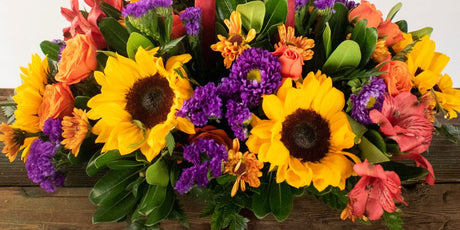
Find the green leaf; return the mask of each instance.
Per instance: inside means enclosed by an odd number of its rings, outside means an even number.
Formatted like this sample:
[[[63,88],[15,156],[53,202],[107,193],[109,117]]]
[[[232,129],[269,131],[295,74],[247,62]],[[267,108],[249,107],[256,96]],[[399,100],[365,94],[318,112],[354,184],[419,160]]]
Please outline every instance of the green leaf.
[[[170,220],[176,220],[184,227],[189,229],[190,227],[190,225],[188,221],[186,213],[184,211],[183,207],[180,203],[179,200],[176,199],[172,210],[168,216],[167,218]]]
[[[173,50],[175,50],[180,42],[186,37],[184,36],[183,36],[164,44],[166,45],[161,46],[159,52],[164,54],[173,53]]]
[[[407,33],[408,31],[408,26],[407,21],[403,20],[402,20],[395,22],[396,26],[397,24],[399,28],[403,33]]]
[[[331,29],[328,22],[327,24],[326,22],[326,26],[324,30],[322,38],[323,38],[323,43],[325,51],[326,59],[328,58],[331,52],[332,46],[331,33]]]
[[[74,106],[79,109],[85,110],[88,109],[87,104],[88,100],[89,102],[90,97],[86,96],[76,96],[75,99]]]
[[[109,17],[111,17],[117,20],[120,19],[121,19],[121,12],[115,8],[111,5],[103,1],[100,4],[101,10]]]
[[[139,167],[144,165],[144,163],[135,161],[136,160],[130,160],[118,159],[120,160],[115,160],[108,163],[107,166],[109,168],[113,170],[123,170],[132,168]]]
[[[371,163],[379,163],[386,162],[390,160],[384,153],[373,144],[365,137],[363,136],[361,139],[361,141],[358,146],[361,151],[362,156],[366,159]]]
[[[126,216],[131,210],[137,202],[137,198],[135,197],[130,193],[127,194],[127,195],[109,205],[105,206],[100,206],[96,211],[93,216],[92,221],[93,224],[104,222],[114,222],[119,220]]]
[[[235,181],[236,177],[228,174],[224,174],[222,175],[217,178],[216,179],[218,183],[218,184],[223,185],[230,183]]]
[[[277,25],[284,24],[287,14],[287,1],[285,0],[265,0],[265,7],[266,11],[264,19],[264,25],[265,25],[261,32],[262,36],[266,36],[264,34],[272,27]]]
[[[327,60],[323,67],[324,72],[330,75],[331,74],[350,69],[357,67],[359,65],[361,58],[361,54],[359,45],[354,41],[350,40],[346,40],[341,43],[334,51]]]
[[[448,140],[454,143],[458,144],[460,140],[460,128],[447,123],[443,124],[436,119],[434,123],[434,126],[436,130],[437,134],[444,136]]]
[[[377,42],[378,38],[378,31],[377,29],[373,27],[368,27],[370,28],[366,28],[366,36],[362,44],[360,44],[362,55],[361,61],[360,64],[361,66],[365,66],[369,61],[376,47]]]
[[[127,56],[126,50],[126,46],[129,36],[129,34],[125,27],[124,27],[118,23],[116,19],[110,17],[106,17],[101,20],[99,24],[100,30],[108,45],[108,46],[124,56]]]
[[[265,5],[263,2],[259,1],[253,1],[243,4],[241,4],[236,7],[236,11],[240,13],[243,27],[247,30],[253,29],[258,33],[261,31],[263,24],[265,16]]]
[[[383,215],[385,222],[385,223],[389,228],[391,230],[404,230],[403,226],[403,222],[401,218],[401,213],[396,211],[392,213],[389,213],[385,211]]]
[[[145,223],[146,226],[152,226],[161,222],[161,220],[165,219],[171,212],[176,200],[174,191],[172,187],[168,186],[166,193],[166,195],[163,202],[157,209],[153,210],[149,216],[148,217]]]
[[[116,171],[110,171],[105,175],[96,183],[91,191],[89,196],[89,200],[94,204],[99,206],[103,204],[107,204],[112,202],[118,198],[120,194],[127,193],[131,193],[125,188],[138,177],[139,170],[118,170]]]
[[[40,43],[40,47],[43,53],[49,58],[55,61],[58,61],[58,54],[60,49],[60,45],[49,41],[43,41]]]
[[[159,159],[153,164],[149,166],[146,172],[146,178],[147,182],[151,185],[157,185],[165,187],[168,185],[169,181],[169,171],[168,167],[166,163],[163,159]]]
[[[229,19],[232,12],[236,10],[236,1],[234,0],[219,0],[215,2],[216,6],[216,14],[221,21],[224,21],[225,19]]]
[[[399,10],[402,8],[402,3],[400,2],[398,3],[394,6],[392,8],[389,12],[387,16],[386,20],[390,20],[391,21]]]
[[[342,210],[346,207],[348,202],[347,191],[345,190],[341,190],[337,187],[328,186],[327,188],[320,192],[312,185],[308,187],[307,186],[306,190],[309,194],[314,196],[321,201],[331,207],[338,210]]]
[[[393,171],[397,173],[401,181],[401,182],[405,182],[409,180],[414,179],[420,178],[425,176],[429,173],[428,170],[419,167],[409,166],[405,164],[397,162],[391,161],[387,162],[384,162],[380,165],[387,171]]]
[[[139,47],[141,47],[147,50],[148,49],[150,49],[154,47],[153,43],[146,37],[139,33],[135,32],[134,32],[132,33],[131,33],[128,39],[126,47],[128,56],[129,58],[134,60],[135,59],[135,55]]]
[[[414,41],[417,40],[421,39],[423,37],[428,35],[429,36],[430,36],[433,30],[433,28],[431,27],[427,27],[423,28],[419,30],[411,32],[410,33],[412,36]]]
[[[269,194],[271,185],[270,183],[276,183],[270,179],[269,180],[269,181],[261,183],[261,184],[258,189],[259,193],[254,193],[252,197],[251,209],[256,217],[260,219],[263,218],[269,214],[271,210],[269,199],[270,198]]]
[[[270,206],[272,213],[277,221],[282,221],[286,219],[289,215],[292,210],[293,206],[293,199],[291,190],[289,185],[285,182],[277,184],[276,182],[271,184],[270,189],[269,200]]]
[[[344,40],[345,40],[347,32],[346,31],[349,23],[348,20],[348,8],[343,4],[339,3],[335,3],[334,7],[335,13],[334,13],[329,21],[329,23],[331,30],[332,45],[332,49],[334,49]]]
[[[175,142],[174,136],[169,132],[166,137],[166,144],[169,154],[172,155],[175,148],[176,143]]]
[[[291,189],[293,196],[298,197],[303,196],[304,192],[305,192],[305,188],[304,187],[298,188],[291,187]]]
[[[88,176],[92,176],[96,174],[100,169],[105,167],[109,162],[119,159],[123,157],[119,152],[118,150],[110,150],[105,153],[99,154],[95,154],[92,158],[88,163],[86,168],[86,172]]]
[[[233,218],[231,220],[229,226],[229,230],[244,230],[248,229],[247,226],[248,221],[249,223],[249,219],[246,218],[238,214]]]
[[[365,134],[366,138],[371,142],[380,150],[385,154],[387,153],[386,146],[385,142],[382,136],[381,136],[379,132],[373,129],[369,129]]]
[[[164,201],[166,197],[167,187],[158,186],[154,185],[150,185],[148,189],[146,194],[142,197],[142,199],[135,212],[136,212],[143,216],[147,216],[160,206]]]

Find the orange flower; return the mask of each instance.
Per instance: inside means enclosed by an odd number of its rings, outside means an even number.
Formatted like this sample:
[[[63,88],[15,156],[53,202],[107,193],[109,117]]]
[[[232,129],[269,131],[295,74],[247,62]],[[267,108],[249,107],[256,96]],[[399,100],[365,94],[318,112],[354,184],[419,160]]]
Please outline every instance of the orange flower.
[[[86,112],[80,109],[74,108],[72,116],[65,116],[61,122],[63,131],[62,136],[65,139],[61,143],[66,149],[70,149],[76,158],[79,152],[82,142],[86,137],[90,126]]]
[[[403,39],[392,46],[392,49],[397,53],[401,52],[406,46],[413,42],[413,39],[411,34],[407,33],[402,33]]]
[[[231,192],[231,197],[235,196],[240,186],[243,193],[246,189],[245,181],[249,186],[254,187],[260,187],[260,182],[259,177],[261,177],[263,173],[259,170],[264,166],[262,162],[258,161],[254,153],[245,152],[243,155],[239,150],[240,145],[238,139],[233,139],[233,147],[228,153],[229,160],[225,163],[225,171],[223,172],[237,177]]]
[[[230,139],[225,131],[221,129],[217,129],[216,127],[209,125],[206,126],[202,128],[195,128],[195,134],[191,134],[188,139],[190,143],[191,143],[200,138],[205,139],[214,139],[218,144],[225,145],[227,149],[231,149],[232,147],[232,140]]]
[[[383,39],[379,39],[376,44],[376,47],[372,55],[372,58],[375,62],[380,63],[384,62],[386,60],[391,58],[391,54],[385,44],[385,40]]]
[[[229,30],[229,37],[227,38],[221,35],[218,35],[219,42],[210,46],[212,50],[221,52],[222,57],[224,57],[224,63],[226,68],[230,68],[234,60],[246,49],[251,47],[247,44],[255,38],[256,32],[254,29],[250,29],[246,37],[242,33],[241,25],[242,27],[241,17],[240,13],[236,11],[231,13],[230,20],[226,19],[225,18],[224,22]]]
[[[66,42],[66,46],[62,53],[61,61],[58,68],[58,72],[55,77],[57,81],[65,83],[69,85],[77,83],[83,80],[89,76],[92,71],[96,69],[97,65],[96,54],[96,48],[92,41],[90,41],[85,35],[77,34],[74,38],[70,39]]]
[[[284,46],[279,48],[272,54],[279,57],[279,60],[281,64],[281,69],[280,73],[281,73],[283,79],[290,78],[295,81],[296,81],[301,77],[302,73],[302,67],[304,64],[304,62],[300,53],[298,53],[297,49],[294,47],[288,46]]]
[[[311,49],[315,47],[314,40],[305,37],[304,39],[302,36],[296,37],[295,35],[295,31],[293,27],[288,27],[287,32],[284,24],[278,26],[278,32],[280,40],[274,47],[275,47],[276,52],[281,48],[288,46],[296,49],[298,53],[302,56],[303,60],[303,61],[307,61],[311,59],[312,59],[314,53]]]
[[[16,128],[5,123],[2,123],[0,127],[0,132],[4,134],[0,134],[0,141],[4,143],[4,146],[2,152],[8,157],[10,162],[14,161],[18,153],[22,149],[27,149],[36,138],[39,134],[30,134],[23,130]],[[28,152],[28,150],[24,150],[24,152]],[[24,158],[24,153],[23,156]]]
[[[382,13],[381,11],[376,9],[375,5],[370,3],[370,2],[363,0],[362,0],[360,5],[352,10],[349,14],[349,21],[351,21],[355,20],[359,21],[363,19],[367,19],[368,23],[367,22],[367,27],[373,27],[377,28],[383,20],[382,19]]]
[[[74,98],[70,89],[66,84],[60,83],[50,85],[46,85],[45,91],[43,97],[43,99],[38,111],[38,114],[40,122],[40,128],[42,128],[45,121],[49,118],[57,119],[61,119],[65,116],[71,114],[74,107]]]
[[[399,61],[391,61],[381,67],[379,71],[386,72],[378,77],[384,79],[387,86],[388,91],[390,95],[395,96],[402,92],[410,92],[412,87],[411,80],[411,76],[407,64],[403,62]]]
[[[394,23],[389,20],[386,20],[378,26],[378,36],[381,37],[385,37],[386,45],[387,46],[391,46],[400,41],[404,40],[403,34],[402,33],[399,27]]]

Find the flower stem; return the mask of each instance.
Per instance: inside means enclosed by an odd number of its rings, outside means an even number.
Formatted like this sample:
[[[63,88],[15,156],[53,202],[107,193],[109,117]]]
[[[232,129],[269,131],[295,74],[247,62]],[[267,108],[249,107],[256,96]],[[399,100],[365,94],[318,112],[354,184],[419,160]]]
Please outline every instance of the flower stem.
[[[17,106],[17,103],[15,102],[8,101],[6,102],[0,102],[0,107],[13,106]]]

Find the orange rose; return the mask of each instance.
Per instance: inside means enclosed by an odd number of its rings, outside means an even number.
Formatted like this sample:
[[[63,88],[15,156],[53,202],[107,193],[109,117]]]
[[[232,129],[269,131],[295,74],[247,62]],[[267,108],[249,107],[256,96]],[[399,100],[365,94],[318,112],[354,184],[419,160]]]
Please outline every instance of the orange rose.
[[[403,62],[399,61],[390,61],[378,70],[386,73],[379,76],[379,77],[384,79],[387,86],[388,91],[391,96],[394,96],[402,92],[410,92],[412,87],[411,80],[411,76],[407,64]]]
[[[96,55],[96,48],[92,41],[84,35],[78,34],[74,38],[70,39],[66,42],[66,47],[63,51],[61,60],[58,68],[58,72],[55,77],[57,81],[65,83],[69,85],[77,83],[83,80],[89,76],[92,71],[96,69],[97,64]]]
[[[378,26],[378,36],[381,37],[386,37],[386,46],[391,46],[396,43],[400,41],[404,40],[404,38],[402,32],[399,27],[394,23],[389,20],[386,20]]]
[[[222,144],[226,145],[227,149],[231,149],[233,144],[232,140],[229,138],[225,131],[221,129],[217,129],[216,127],[209,125],[206,126],[202,128],[195,128],[196,133],[189,136],[189,139],[188,139],[190,143],[194,142],[198,139],[200,138],[207,139],[214,139],[218,144]]]
[[[304,63],[302,55],[298,52],[296,47],[286,46],[281,46],[272,54],[279,57],[279,60],[281,64],[281,70],[280,72],[283,78],[283,79],[290,78],[295,81],[299,79],[301,77],[302,73],[302,65],[304,65]]]
[[[70,89],[68,85],[61,83],[55,83],[57,84],[47,85],[46,86],[43,97],[42,102],[39,108],[38,114],[40,121],[40,128],[42,128],[45,122],[48,118],[57,119],[61,119],[65,116],[71,116],[74,106],[74,98]]]
[[[359,21],[363,19],[367,19],[368,23],[367,22],[367,27],[373,27],[377,28],[382,21],[382,12],[376,9],[375,5],[368,2],[369,1],[362,0],[360,5],[352,10],[349,14],[349,21],[353,21],[356,17],[358,22]]]

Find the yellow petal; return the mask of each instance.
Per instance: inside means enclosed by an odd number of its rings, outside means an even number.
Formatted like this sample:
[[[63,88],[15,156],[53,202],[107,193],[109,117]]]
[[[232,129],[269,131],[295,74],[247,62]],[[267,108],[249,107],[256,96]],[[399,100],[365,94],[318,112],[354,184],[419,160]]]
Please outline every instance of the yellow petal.
[[[181,54],[183,55],[173,56],[167,60],[166,67],[165,66],[166,71],[171,72],[180,67],[192,59],[192,56],[189,54]]]
[[[267,155],[267,160],[271,163],[275,165],[283,165],[288,163],[289,157],[289,152],[287,148],[285,147],[281,141],[276,141],[272,142],[268,150]]]
[[[264,112],[270,120],[283,121],[285,116],[284,112],[283,111],[283,103],[277,96],[273,95],[264,95],[263,97],[263,101],[262,105]]]
[[[177,117],[177,124],[176,128],[184,132],[184,133],[191,134],[195,134],[195,128],[192,122],[191,123],[188,119],[181,117]]]

